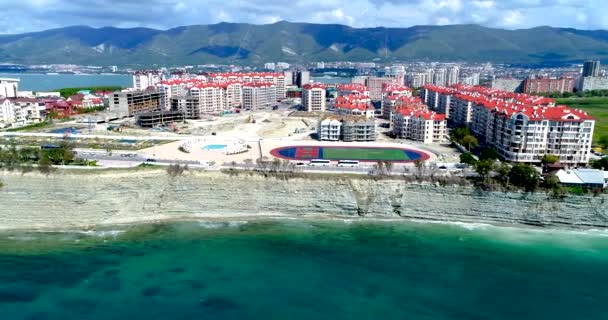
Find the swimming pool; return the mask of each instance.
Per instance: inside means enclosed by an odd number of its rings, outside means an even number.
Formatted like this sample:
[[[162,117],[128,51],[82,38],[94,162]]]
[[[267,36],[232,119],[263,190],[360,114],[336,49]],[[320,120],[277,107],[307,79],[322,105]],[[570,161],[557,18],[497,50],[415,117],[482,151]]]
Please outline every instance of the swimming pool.
[[[49,133],[60,134],[78,134],[81,132],[77,129],[79,128],[71,127],[67,127],[69,128],[64,128],[56,129],[49,131]]]
[[[209,145],[203,146],[202,149],[208,151],[213,151],[222,150],[226,148],[228,146],[224,144],[211,144]]]

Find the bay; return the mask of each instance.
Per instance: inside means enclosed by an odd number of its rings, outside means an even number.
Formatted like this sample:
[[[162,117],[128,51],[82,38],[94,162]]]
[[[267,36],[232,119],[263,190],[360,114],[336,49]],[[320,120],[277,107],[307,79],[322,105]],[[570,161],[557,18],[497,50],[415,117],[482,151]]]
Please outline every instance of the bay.
[[[0,78],[15,78],[20,80],[19,87],[19,91],[51,91],[63,88],[101,86],[118,86],[126,88],[132,86],[132,78],[130,75],[118,74],[44,74],[22,73],[0,73]]]
[[[551,231],[462,224],[441,224],[286,220],[249,222],[185,222],[136,226],[84,232],[41,233],[0,232],[0,314],[3,319],[380,319],[607,319],[608,284],[608,237],[602,232]]]

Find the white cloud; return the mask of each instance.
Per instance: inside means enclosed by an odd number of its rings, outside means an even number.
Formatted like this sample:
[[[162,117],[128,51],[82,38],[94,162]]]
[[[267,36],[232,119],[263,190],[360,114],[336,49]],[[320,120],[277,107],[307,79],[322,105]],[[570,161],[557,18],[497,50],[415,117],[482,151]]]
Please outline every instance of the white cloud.
[[[519,10],[509,10],[504,13],[504,15],[502,18],[502,24],[507,27],[516,27],[522,24],[523,19],[524,21],[524,17],[522,14]]]
[[[160,28],[168,28],[184,25],[217,23],[223,21],[233,22],[270,23],[281,20],[322,23],[339,23],[359,27],[385,26],[390,27],[408,27],[412,25],[476,23],[492,27],[525,28],[543,25],[589,29],[608,29],[608,1],[602,0],[348,0],[297,0],[289,2],[282,0],[207,0],[203,2],[199,0],[22,0],[0,0],[2,11],[0,18],[0,33],[11,33],[40,30],[71,25],[112,26],[138,26]]]

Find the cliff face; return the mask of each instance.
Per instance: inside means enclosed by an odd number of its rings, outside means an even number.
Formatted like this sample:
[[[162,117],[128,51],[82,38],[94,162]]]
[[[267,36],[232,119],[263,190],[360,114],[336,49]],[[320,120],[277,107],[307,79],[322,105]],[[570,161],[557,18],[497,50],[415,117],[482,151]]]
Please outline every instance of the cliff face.
[[[10,174],[0,175],[6,186],[0,193],[0,228],[55,228],[66,229],[90,227],[97,225],[169,219],[194,219],[201,218],[244,219],[267,216],[341,217],[408,218],[448,221],[499,223],[516,223],[564,227],[608,227],[608,197],[570,197],[560,200],[549,199],[546,194],[484,193],[468,188],[415,185],[397,181],[341,180],[329,176],[326,180],[293,179],[285,181],[245,175],[233,177],[219,173],[187,173],[183,176],[172,178],[162,171],[139,171],[135,172],[111,172],[91,174],[24,175]]]

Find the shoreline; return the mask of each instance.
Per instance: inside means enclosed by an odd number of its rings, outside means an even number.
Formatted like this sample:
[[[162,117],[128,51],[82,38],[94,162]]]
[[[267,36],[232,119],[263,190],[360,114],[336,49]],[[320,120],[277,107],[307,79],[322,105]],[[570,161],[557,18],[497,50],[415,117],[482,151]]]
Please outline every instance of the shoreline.
[[[233,177],[221,172],[197,171],[170,178],[163,169],[146,168],[142,170],[112,169],[92,172],[64,171],[48,176],[37,173],[0,173],[0,177],[6,184],[0,191],[0,200],[7,208],[0,210],[0,233],[21,231],[46,232],[93,231],[97,229],[189,221],[198,222],[260,221],[267,220],[331,221],[338,220],[354,223],[365,222],[397,222],[482,224],[491,226],[524,229],[569,231],[608,230],[607,206],[604,195],[597,198],[574,196],[562,201],[546,199],[547,195],[493,192],[481,193],[473,187],[438,186],[427,184],[406,184],[399,179],[375,180],[346,178],[333,180],[297,178],[288,181],[245,175]],[[579,221],[566,215],[583,209],[590,212]],[[506,210],[518,205],[524,210],[536,211],[529,215]],[[234,190],[242,190],[241,197],[234,198]],[[318,190],[311,190],[308,185],[318,185]],[[549,213],[549,218],[536,215]]]

